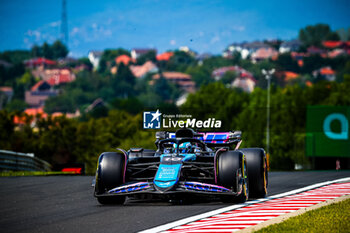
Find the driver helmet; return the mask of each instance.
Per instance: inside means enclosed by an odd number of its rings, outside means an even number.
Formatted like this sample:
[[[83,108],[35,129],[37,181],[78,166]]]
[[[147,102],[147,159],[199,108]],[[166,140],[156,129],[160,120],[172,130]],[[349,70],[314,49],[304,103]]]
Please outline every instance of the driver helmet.
[[[182,153],[187,153],[191,152],[192,146],[190,142],[183,142],[185,143],[181,143],[179,147],[179,152]]]

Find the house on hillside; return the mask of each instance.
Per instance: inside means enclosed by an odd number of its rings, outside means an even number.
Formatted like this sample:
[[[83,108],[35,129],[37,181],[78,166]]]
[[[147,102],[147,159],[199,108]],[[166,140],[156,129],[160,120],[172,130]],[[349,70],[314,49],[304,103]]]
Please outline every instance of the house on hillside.
[[[56,65],[57,65],[57,62],[55,61],[40,57],[38,58],[34,58],[27,60],[26,60],[23,62],[26,68],[33,69],[38,67],[47,68],[51,68]]]
[[[145,77],[148,73],[156,73],[158,72],[158,68],[152,61],[148,61],[141,65],[130,65],[129,68],[133,74],[136,78],[141,78]]]
[[[73,81],[76,79],[75,74],[73,73],[68,69],[61,69],[54,73],[53,73],[51,77],[46,80],[51,86],[59,85],[72,82]]]
[[[346,42],[342,41],[323,41],[322,44],[325,48],[329,49],[344,48],[349,47],[350,45],[350,41]]]
[[[156,57],[157,61],[169,61],[170,59],[174,54],[173,52],[165,52],[161,54],[158,54]]]
[[[307,53],[310,55],[319,55],[323,57],[326,57],[327,55],[326,51],[323,49],[319,48],[315,46],[311,46],[307,48]]]
[[[329,58],[333,58],[344,55],[347,55],[347,52],[343,49],[335,49],[333,50],[328,52],[327,55]]]
[[[186,92],[191,93],[195,92],[195,84],[192,80],[190,75],[184,73],[176,72],[163,72],[162,75],[158,74],[153,75],[153,81],[159,79],[160,77],[164,77],[167,80],[173,83]]]
[[[103,54],[103,52],[101,51],[90,51],[88,54],[88,58],[93,66],[94,70],[97,70],[99,65],[100,60]]]
[[[93,110],[101,107],[105,107],[105,104],[102,98],[97,98],[96,100],[85,109],[85,113],[91,112]]]
[[[264,48],[270,48],[270,46],[262,42],[258,41],[254,41],[254,42],[232,43],[234,44],[229,45],[227,49],[224,51],[223,56],[224,57],[231,57],[234,52],[239,52],[241,55],[242,59],[247,59],[251,54],[255,52],[259,49]]]
[[[45,118],[48,116],[46,112],[44,112],[43,106],[39,107],[33,107],[25,109],[24,113],[30,117],[32,118],[29,118],[31,127],[35,127],[37,120]],[[16,115],[13,120],[14,124],[18,125],[22,125],[26,124],[28,120],[26,116],[20,115],[21,116]]]
[[[187,46],[181,46],[180,48],[179,46],[179,51],[185,52],[186,53],[191,56],[194,57],[197,55],[197,52],[191,49]]]
[[[40,107],[44,105],[46,99],[50,98],[48,97],[53,97],[58,95],[58,91],[52,89],[52,86],[47,82],[43,80],[41,80],[32,87],[31,90],[25,92],[25,102],[32,107]]]
[[[115,58],[115,61],[117,65],[121,63],[123,63],[125,65],[129,65],[131,63],[135,63],[136,61],[136,60],[132,58],[127,55],[123,54],[124,55],[121,55]]]
[[[66,68],[62,69],[43,69],[39,68],[37,69],[32,71],[33,76],[38,77],[43,80],[46,81],[50,81],[48,82],[52,85],[59,85],[63,83],[66,83],[74,81],[76,78],[75,74],[69,69]]]
[[[221,79],[224,75],[226,72],[230,71],[235,72],[238,76],[242,74],[245,75],[253,77],[253,75],[248,71],[244,69],[243,68],[236,65],[237,66],[231,66],[221,67],[217,69],[215,69],[212,73],[212,77],[217,81]]]
[[[282,86],[289,83],[293,83],[300,78],[300,74],[290,71],[277,71],[275,74],[275,75],[277,78],[277,82]]]
[[[77,63],[78,61],[78,59],[71,57],[64,57],[66,58],[62,58],[58,59],[58,64],[61,66],[65,66],[72,63]]]
[[[335,72],[331,67],[327,66],[328,67],[323,67],[312,72],[312,76],[313,74],[314,78],[316,78],[320,77],[328,81],[335,81],[336,77],[336,73]]]
[[[301,41],[297,40],[293,40],[289,41],[286,41],[281,44],[279,48],[279,53],[280,53],[297,52],[302,44]]]
[[[136,60],[138,58],[143,55],[147,54],[147,53],[152,51],[156,53],[154,54],[157,54],[157,50],[156,49],[140,48],[135,48],[131,50],[131,57]]]
[[[233,82],[232,82],[231,86],[234,87],[239,88],[246,92],[250,93],[253,92],[253,91],[255,87],[257,82],[255,78],[252,76],[248,75],[244,73],[241,73],[238,77],[237,76]]]
[[[277,59],[278,53],[274,48],[268,47],[270,48],[261,48],[257,50],[253,53],[252,52],[251,58],[253,63],[256,62],[271,58],[272,59]]]

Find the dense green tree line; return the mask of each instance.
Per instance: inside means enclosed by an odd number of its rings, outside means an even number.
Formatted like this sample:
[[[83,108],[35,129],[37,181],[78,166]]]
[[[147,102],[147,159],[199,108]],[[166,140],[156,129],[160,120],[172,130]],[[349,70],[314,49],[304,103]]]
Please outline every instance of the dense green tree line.
[[[309,163],[304,156],[304,149],[306,114],[306,109],[308,105],[315,105],[346,106],[350,106],[350,73],[343,76],[345,81],[341,83],[329,82],[323,81],[315,84],[311,87],[301,87],[297,84],[282,88],[274,86],[271,93],[271,119],[270,123],[271,137],[271,143],[270,164],[273,169],[292,169],[295,163],[304,164]],[[265,147],[266,133],[266,103],[267,91],[259,88],[249,95],[245,94],[233,89],[226,89],[223,84],[215,83],[201,88],[197,93],[188,97],[188,101],[182,106],[181,111],[192,114],[195,118],[204,119],[210,117],[214,117],[223,121],[223,130],[230,130],[234,129],[243,131],[243,147]]]
[[[142,129],[142,113],[132,115],[124,111],[112,110],[104,117],[95,118],[90,116],[80,119],[68,119],[64,117],[42,119],[37,122],[37,127],[33,128],[29,125],[31,118],[27,116],[27,124],[19,127],[12,122],[15,114],[0,110],[0,148],[25,152],[34,152],[36,156],[52,163],[77,162],[82,162],[86,164],[88,172],[93,173],[97,158],[104,151],[111,151],[117,147],[127,149],[131,147],[139,147],[154,148],[154,131]],[[272,169],[292,169],[294,164],[307,164],[308,162],[304,155],[306,109],[307,105],[350,105],[350,74],[345,74],[343,83],[329,82],[320,82],[311,87],[301,87],[297,85],[289,86],[285,88],[273,87],[271,94],[271,136],[270,165]],[[204,120],[210,117],[223,121],[223,125],[220,131],[234,129],[243,131],[243,147],[265,147],[266,113],[266,91],[259,88],[255,89],[253,93],[249,94],[243,93],[239,90],[228,88],[221,83],[213,83],[202,87],[197,93],[189,96],[187,101],[180,110],[183,114],[190,114],[195,118]],[[171,113],[164,109],[163,113]]]

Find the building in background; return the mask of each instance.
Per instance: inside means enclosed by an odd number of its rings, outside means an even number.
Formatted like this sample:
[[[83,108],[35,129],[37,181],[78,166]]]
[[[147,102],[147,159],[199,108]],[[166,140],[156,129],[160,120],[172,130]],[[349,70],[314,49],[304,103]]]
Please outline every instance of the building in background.
[[[58,91],[52,89],[52,86],[47,82],[43,80],[41,80],[32,87],[31,90],[25,92],[25,101],[30,107],[34,108],[43,107],[45,102],[49,97],[53,97],[58,95]]]
[[[140,48],[135,48],[131,50],[131,57],[136,60],[137,59],[141,56],[153,51],[156,55],[157,54],[157,50],[156,49]]]
[[[157,74],[153,75],[153,80],[156,80],[162,77],[178,86],[178,87],[186,92],[191,93],[195,92],[195,84],[192,80],[190,75],[184,73],[176,72],[164,72],[160,75],[161,74]]]
[[[303,44],[298,40],[293,40],[289,41],[286,41],[281,44],[279,48],[279,53],[298,52],[297,51],[301,48],[299,47]]]
[[[103,52],[101,51],[90,51],[88,55],[88,57],[90,61],[93,66],[94,70],[97,70],[99,65],[100,60],[103,54]]]

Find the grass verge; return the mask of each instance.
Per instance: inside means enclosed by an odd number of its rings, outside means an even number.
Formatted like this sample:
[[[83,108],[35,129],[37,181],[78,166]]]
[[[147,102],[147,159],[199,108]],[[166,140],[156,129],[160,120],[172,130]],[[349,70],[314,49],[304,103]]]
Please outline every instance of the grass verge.
[[[0,172],[0,177],[5,177],[22,176],[42,176],[59,175],[72,175],[76,173],[72,172],[67,172],[55,171],[57,172],[51,171],[47,172],[37,171],[11,171],[7,172]]]
[[[301,215],[294,217],[290,218],[282,223],[274,224],[262,229],[254,232],[257,233],[261,233],[302,232],[312,233],[327,232],[350,232],[350,199],[346,199],[346,200],[328,205],[314,210],[309,211]]]

